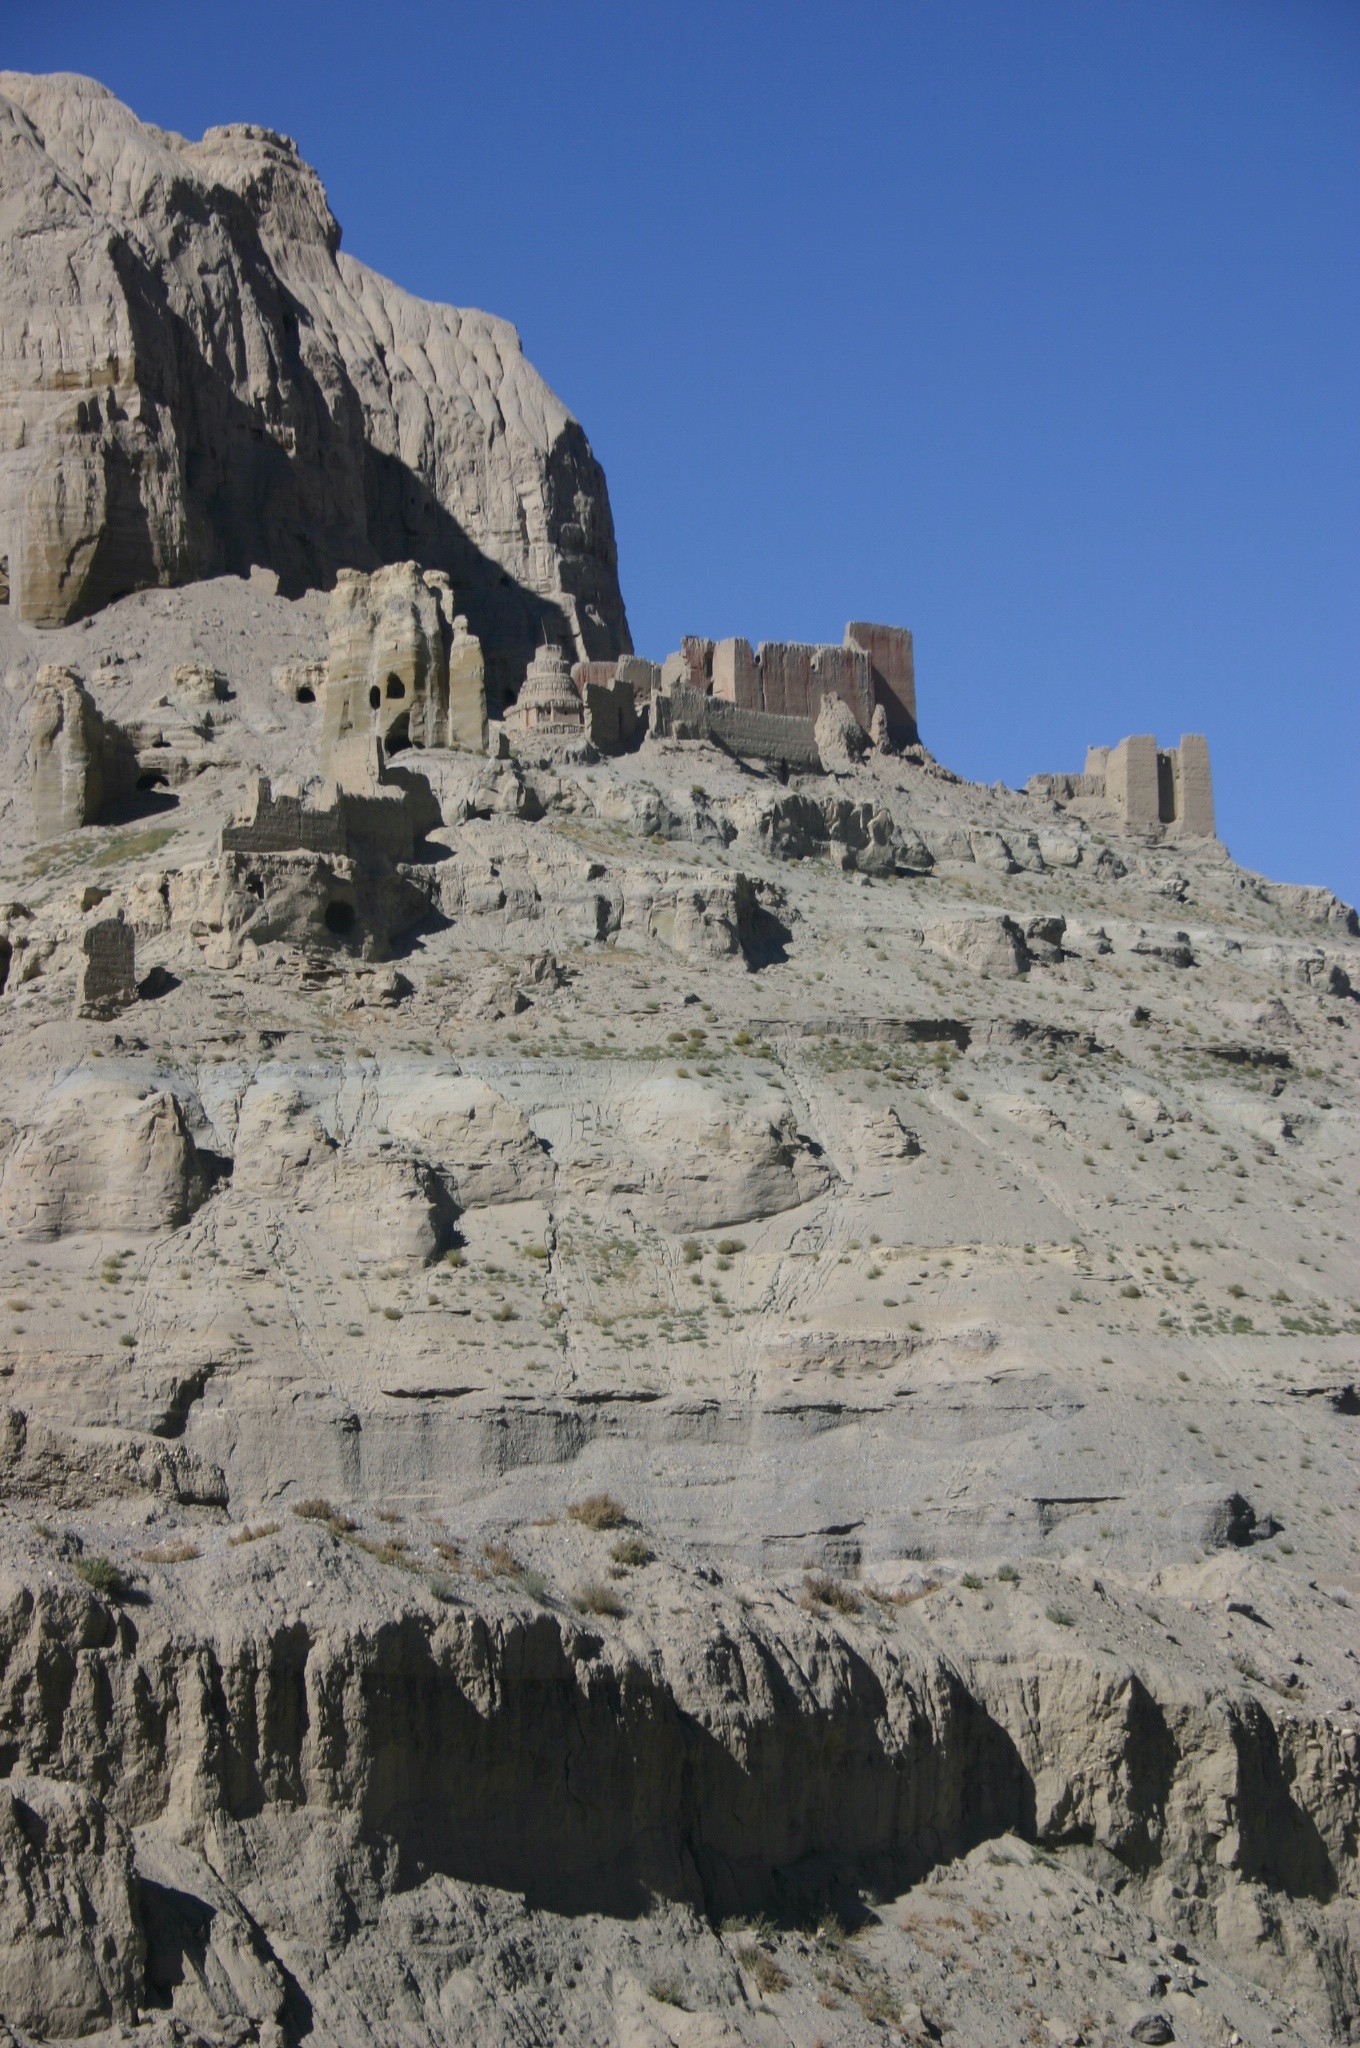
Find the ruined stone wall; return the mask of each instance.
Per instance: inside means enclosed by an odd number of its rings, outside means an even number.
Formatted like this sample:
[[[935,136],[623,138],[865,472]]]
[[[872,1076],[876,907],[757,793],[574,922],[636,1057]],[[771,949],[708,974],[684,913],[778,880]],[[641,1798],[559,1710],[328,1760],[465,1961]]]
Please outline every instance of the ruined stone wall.
[[[1161,820],[1161,799],[1156,742],[1152,735],[1135,735],[1124,739],[1111,751],[1106,770],[1106,797],[1122,811],[1126,825],[1131,830],[1154,829]]]
[[[306,852],[344,858],[361,848],[394,863],[411,861],[414,851],[415,831],[412,802],[403,787],[379,785],[363,790],[330,787],[319,804],[312,804],[301,794],[274,794],[268,777],[259,777],[253,817],[222,826],[221,847],[223,854],[261,855]]]
[[[304,851],[343,855],[347,852],[345,826],[338,799],[323,809],[310,807],[300,794],[273,794],[270,777],[258,777],[254,816],[222,826],[220,847],[224,853],[262,853]]]
[[[910,629],[853,620],[845,629],[845,646],[862,649],[869,655],[873,706],[885,712],[890,741],[897,746],[919,743],[916,710],[913,637]]]
[[[1172,756],[1175,798],[1175,816],[1183,832],[1189,835],[1211,837],[1217,836],[1207,738],[1199,734],[1185,734]]]
[[[733,638],[717,642],[712,653],[712,693],[715,698],[724,700],[743,710],[814,721],[825,697],[839,696],[867,732],[874,708],[871,657],[860,646],[834,646],[805,643],[762,643],[754,655],[746,639]]]
[[[711,740],[736,756],[787,766],[792,771],[821,772],[822,764],[816,743],[814,723],[807,718],[783,717],[743,708],[715,695],[704,695],[677,685],[668,692],[659,691],[652,697],[651,730],[655,736]]]
[[[1176,749],[1158,750],[1154,735],[1130,735],[1114,747],[1088,747],[1084,774],[1032,776],[1028,787],[1064,803],[1080,796],[1105,800],[1121,812],[1126,826],[1130,831],[1154,831],[1170,825],[1182,836],[1215,838],[1216,828],[1207,740],[1203,735],[1185,734]]]

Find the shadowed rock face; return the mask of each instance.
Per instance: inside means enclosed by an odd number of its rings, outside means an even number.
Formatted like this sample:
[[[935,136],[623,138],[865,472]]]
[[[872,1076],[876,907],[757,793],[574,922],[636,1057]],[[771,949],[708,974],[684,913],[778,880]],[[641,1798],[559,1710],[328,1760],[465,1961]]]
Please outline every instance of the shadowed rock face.
[[[16,607],[37,624],[63,624],[138,588],[269,566],[287,594],[332,581],[336,570],[412,558],[448,573],[501,691],[513,688],[542,637],[572,640],[581,658],[607,658],[631,650],[605,479],[580,427],[529,365],[508,322],[415,299],[345,255],[319,179],[288,139],[249,125],[210,130],[199,144],[145,125],[93,80],[0,73],[0,393],[23,432],[7,436],[0,460],[0,542]]]

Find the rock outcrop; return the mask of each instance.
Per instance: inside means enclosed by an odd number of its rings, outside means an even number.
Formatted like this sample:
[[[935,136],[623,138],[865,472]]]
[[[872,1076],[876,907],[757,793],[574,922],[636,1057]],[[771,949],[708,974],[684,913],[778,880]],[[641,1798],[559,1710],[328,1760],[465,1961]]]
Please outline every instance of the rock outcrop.
[[[513,327],[486,314],[424,303],[345,255],[319,179],[289,139],[248,124],[210,130],[198,144],[146,125],[93,80],[0,73],[0,401],[9,423],[0,460],[0,544],[12,602],[25,618],[52,625],[92,612],[127,590],[267,566],[288,594],[328,581],[345,565],[364,570],[408,558],[449,575],[500,691],[512,693],[544,632],[573,644],[582,659],[630,650],[606,482],[580,427],[525,360]]]
[[[137,760],[128,737],[104,719],[81,678],[71,669],[51,663],[40,668],[30,710],[30,754],[31,800],[39,838],[56,838],[98,820],[104,810],[131,795],[138,778]]]

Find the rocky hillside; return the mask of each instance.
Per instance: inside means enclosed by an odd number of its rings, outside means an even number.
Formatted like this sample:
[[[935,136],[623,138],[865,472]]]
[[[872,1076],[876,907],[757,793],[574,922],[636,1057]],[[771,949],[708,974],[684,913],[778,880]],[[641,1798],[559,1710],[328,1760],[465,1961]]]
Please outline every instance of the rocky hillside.
[[[319,179],[288,138],[246,125],[210,130],[198,144],[143,123],[93,80],[0,73],[0,544],[13,604],[25,618],[50,626],[90,614],[126,592],[267,566],[290,596],[332,580],[337,566],[369,567],[410,556],[448,573],[490,659],[493,683],[512,692],[543,633],[572,642],[582,657],[608,657],[630,649],[605,478],[579,425],[526,361],[513,327],[484,313],[423,303],[346,255]]]
[[[423,779],[420,843],[384,884],[404,909],[384,942],[289,923],[270,864],[218,852],[221,824],[252,802],[255,779],[314,773],[320,710],[290,683],[325,656],[325,602],[258,574],[133,595],[54,632],[0,612],[4,801],[0,885],[0,2008],[17,2039],[522,2043],[1182,2042],[1261,2048],[1355,2038],[1360,1750],[1356,1458],[1357,929],[1345,904],[1242,871],[1216,841],[1124,833],[1101,805],[965,784],[917,748],[782,781],[697,741],[652,739],[616,760],[520,740],[518,758],[405,753]],[[78,670],[102,717],[166,769],[111,821],[39,839],[31,789],[39,663]],[[87,998],[110,929],[136,948],[120,993]]]

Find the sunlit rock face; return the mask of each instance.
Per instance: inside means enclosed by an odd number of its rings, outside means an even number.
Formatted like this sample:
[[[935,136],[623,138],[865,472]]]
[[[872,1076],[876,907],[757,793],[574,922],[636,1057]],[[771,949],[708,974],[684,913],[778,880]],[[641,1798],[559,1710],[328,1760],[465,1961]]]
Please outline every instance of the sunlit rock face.
[[[289,139],[247,124],[211,130],[198,144],[147,125],[90,79],[5,73],[0,75],[0,403],[7,423],[0,460],[0,542],[13,603],[25,618],[52,625],[92,612],[123,592],[261,566],[275,568],[287,593],[331,581],[337,569],[412,559],[449,575],[499,691],[511,694],[546,631],[589,659],[630,651],[606,482],[580,426],[524,358],[515,329],[492,315],[421,302],[344,254],[320,181]]]

